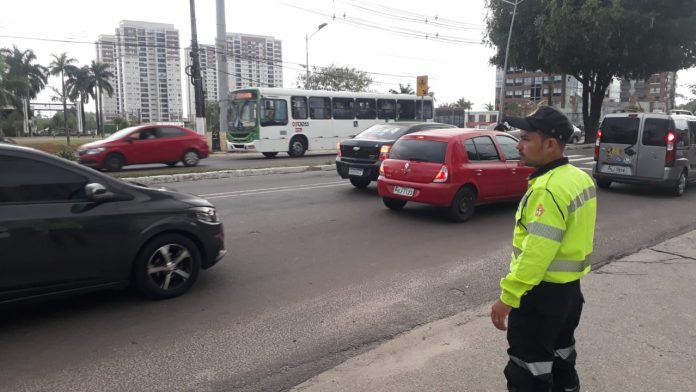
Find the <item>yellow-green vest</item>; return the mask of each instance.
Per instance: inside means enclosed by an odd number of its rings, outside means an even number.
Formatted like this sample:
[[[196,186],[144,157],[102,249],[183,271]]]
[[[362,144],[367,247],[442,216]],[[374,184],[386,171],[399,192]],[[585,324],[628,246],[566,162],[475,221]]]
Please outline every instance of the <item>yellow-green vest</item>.
[[[565,163],[529,180],[528,190],[521,201],[517,211],[513,242],[513,251],[509,273],[501,280],[500,285],[502,289],[501,301],[515,308],[519,307],[522,296],[542,281],[554,283],[565,283],[577,280],[590,272],[596,216],[596,189],[590,175],[567,163]]]

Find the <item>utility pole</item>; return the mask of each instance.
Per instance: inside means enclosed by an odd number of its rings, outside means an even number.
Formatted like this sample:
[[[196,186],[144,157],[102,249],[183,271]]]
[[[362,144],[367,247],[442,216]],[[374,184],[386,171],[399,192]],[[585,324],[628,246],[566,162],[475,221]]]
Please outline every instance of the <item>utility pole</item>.
[[[191,77],[191,82],[194,86],[195,102],[195,129],[197,133],[204,135],[206,131],[205,120],[205,107],[200,69],[199,48],[198,49],[195,12],[195,0],[190,0],[191,28],[191,32],[192,36],[191,41],[191,54],[192,65],[186,68],[187,75]]]
[[[225,11],[224,0],[216,0],[217,37],[216,42],[217,79],[219,112],[219,127],[213,128],[212,137],[212,149],[214,152],[221,151],[221,143],[220,136],[226,134],[228,121],[227,117],[228,113],[229,98],[229,91],[227,69],[227,57],[226,32]]]
[[[508,63],[508,57],[511,38],[515,17],[518,4],[522,3],[525,0],[517,0],[513,3],[507,0],[502,0],[503,2],[514,5],[509,31],[504,59],[504,64],[502,72],[502,76],[501,85],[499,96],[499,122],[502,122],[504,119],[504,104],[503,104],[505,95],[504,94],[506,80],[506,76]]]

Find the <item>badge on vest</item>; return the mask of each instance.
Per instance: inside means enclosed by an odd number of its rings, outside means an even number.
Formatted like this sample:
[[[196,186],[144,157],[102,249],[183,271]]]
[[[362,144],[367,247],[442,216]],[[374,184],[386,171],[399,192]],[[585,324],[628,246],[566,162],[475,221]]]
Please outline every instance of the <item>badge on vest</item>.
[[[545,211],[543,204],[539,204],[536,209],[535,211],[535,215],[536,217],[540,217]]]

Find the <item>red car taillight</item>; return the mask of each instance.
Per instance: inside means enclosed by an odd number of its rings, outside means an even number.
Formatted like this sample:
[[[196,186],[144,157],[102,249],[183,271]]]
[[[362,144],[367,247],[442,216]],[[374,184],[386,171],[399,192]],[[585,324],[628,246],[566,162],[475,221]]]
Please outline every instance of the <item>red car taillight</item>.
[[[600,147],[600,140],[602,136],[602,131],[600,128],[597,132],[595,145],[594,154],[594,160],[598,162]]]
[[[448,170],[447,165],[443,165],[438,172],[433,180],[434,183],[443,183],[447,182],[448,178]]]
[[[340,143],[341,142],[337,143],[337,158],[340,158],[341,156],[341,147]]]
[[[383,145],[380,150],[379,160],[382,161],[388,158],[388,156],[392,146],[390,145]]]
[[[379,174],[380,176],[384,176],[385,174],[384,164],[382,163],[381,162],[379,169]]]
[[[676,136],[673,132],[669,132],[666,137],[666,147],[665,166],[673,166],[675,162],[676,158],[676,151],[675,144]]]

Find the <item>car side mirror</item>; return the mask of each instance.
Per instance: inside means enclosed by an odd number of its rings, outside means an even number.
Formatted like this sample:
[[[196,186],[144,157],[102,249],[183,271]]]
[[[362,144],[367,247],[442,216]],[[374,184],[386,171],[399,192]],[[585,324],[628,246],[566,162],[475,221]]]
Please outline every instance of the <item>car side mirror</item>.
[[[85,185],[85,195],[87,200],[94,202],[101,202],[113,200],[117,197],[111,192],[109,192],[105,186],[99,183],[89,183]]]

